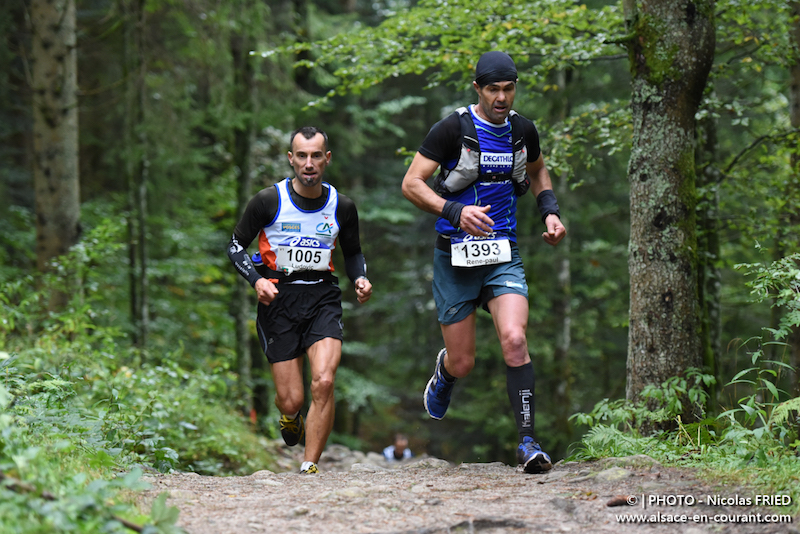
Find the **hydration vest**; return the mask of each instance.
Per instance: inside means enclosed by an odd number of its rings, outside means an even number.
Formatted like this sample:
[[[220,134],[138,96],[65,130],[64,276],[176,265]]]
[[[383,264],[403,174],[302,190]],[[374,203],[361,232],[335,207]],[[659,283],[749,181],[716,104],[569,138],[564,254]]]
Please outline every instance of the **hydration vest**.
[[[509,121],[511,125],[513,160],[512,173],[486,173],[480,171],[480,157],[481,153],[476,128],[471,115],[467,107],[461,107],[454,111],[459,114],[461,129],[461,149],[457,163],[453,169],[447,170],[442,167],[440,173],[434,180],[433,189],[440,194],[456,194],[469,187],[477,181],[487,182],[511,180],[514,185],[516,195],[520,196],[528,191],[529,181],[526,173],[527,153],[521,116],[512,110],[509,115]]]

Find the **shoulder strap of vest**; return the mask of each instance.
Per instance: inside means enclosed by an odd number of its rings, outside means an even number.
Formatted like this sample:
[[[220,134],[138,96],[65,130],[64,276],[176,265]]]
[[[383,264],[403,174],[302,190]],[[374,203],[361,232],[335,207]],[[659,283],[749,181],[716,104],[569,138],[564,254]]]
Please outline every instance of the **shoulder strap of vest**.
[[[512,110],[509,115],[509,119],[512,129],[512,146],[514,151],[517,151],[520,143],[524,143],[524,127],[522,122],[522,118],[517,112]]]
[[[479,150],[479,144],[476,129],[470,113],[467,107],[459,107],[456,111],[459,115],[461,127],[462,144],[473,150]]]
[[[468,147],[475,150],[479,150],[479,146],[476,129],[471,114],[466,107],[460,107],[455,112],[459,114],[461,129],[462,143]],[[514,151],[518,150],[520,144],[524,143],[524,127],[522,122],[522,118],[517,112],[512,110],[509,115],[509,119],[512,130],[512,146]]]

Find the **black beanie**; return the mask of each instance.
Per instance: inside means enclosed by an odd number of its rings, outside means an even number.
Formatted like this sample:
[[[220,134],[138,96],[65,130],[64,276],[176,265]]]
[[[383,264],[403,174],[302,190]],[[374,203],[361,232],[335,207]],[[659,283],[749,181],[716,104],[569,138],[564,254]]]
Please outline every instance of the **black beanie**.
[[[479,87],[483,87],[489,84],[502,81],[517,81],[517,72],[515,64],[511,57],[506,53],[498,51],[491,51],[483,54],[476,65],[475,76],[475,81]]]

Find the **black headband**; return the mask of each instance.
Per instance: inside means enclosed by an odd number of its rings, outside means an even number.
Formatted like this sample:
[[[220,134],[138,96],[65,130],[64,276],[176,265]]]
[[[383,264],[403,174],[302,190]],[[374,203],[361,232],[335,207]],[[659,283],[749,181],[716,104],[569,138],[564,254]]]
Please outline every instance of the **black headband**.
[[[483,54],[476,65],[475,76],[475,82],[481,87],[497,82],[504,81],[517,81],[517,72],[515,64],[511,57],[507,54],[499,51],[492,51]]]

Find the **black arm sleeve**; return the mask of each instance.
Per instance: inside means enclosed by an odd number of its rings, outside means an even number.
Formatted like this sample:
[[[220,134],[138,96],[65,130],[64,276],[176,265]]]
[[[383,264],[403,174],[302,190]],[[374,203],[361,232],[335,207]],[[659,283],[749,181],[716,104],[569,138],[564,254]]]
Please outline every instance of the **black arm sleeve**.
[[[278,192],[276,187],[269,187],[262,190],[253,197],[248,204],[240,220],[236,226],[227,250],[229,259],[240,274],[253,286],[260,277],[248,255],[247,248],[257,236],[260,230],[275,219],[278,209]]]
[[[362,277],[366,278],[366,262],[363,253],[359,253],[354,255],[345,257],[345,271],[349,279],[352,281]]]
[[[345,271],[349,279],[353,281],[361,277],[366,277],[366,262],[362,253],[360,244],[358,214],[355,203],[348,197],[339,192],[339,198],[336,216],[340,226],[339,241],[345,260]]]
[[[240,244],[235,233],[232,237],[228,247],[228,256],[236,269],[248,282],[253,287],[258,279],[262,278],[257,272],[252,262],[246,249]]]
[[[240,244],[246,248],[251,244],[263,227],[274,221],[278,213],[278,191],[276,186],[270,186],[258,192],[249,202],[241,218],[234,229],[234,233],[239,239]]]

